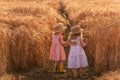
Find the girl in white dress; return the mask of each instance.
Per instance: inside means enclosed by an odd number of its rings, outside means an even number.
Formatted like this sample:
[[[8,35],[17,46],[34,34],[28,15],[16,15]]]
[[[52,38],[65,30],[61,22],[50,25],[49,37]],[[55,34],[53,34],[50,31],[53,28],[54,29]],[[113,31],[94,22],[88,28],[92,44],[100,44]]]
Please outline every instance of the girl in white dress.
[[[75,25],[77,26],[73,26],[71,29],[71,33],[70,31],[71,35],[68,39],[68,41],[70,45],[70,50],[68,58],[68,68],[72,69],[72,71],[74,75],[74,77],[77,77],[77,69],[79,69],[80,74],[78,75],[82,76],[83,72],[83,68],[89,65],[88,64],[88,63],[86,55],[83,48],[84,47],[86,46],[86,43],[84,42],[82,37],[80,37],[81,30],[79,29],[81,29],[79,25]]]

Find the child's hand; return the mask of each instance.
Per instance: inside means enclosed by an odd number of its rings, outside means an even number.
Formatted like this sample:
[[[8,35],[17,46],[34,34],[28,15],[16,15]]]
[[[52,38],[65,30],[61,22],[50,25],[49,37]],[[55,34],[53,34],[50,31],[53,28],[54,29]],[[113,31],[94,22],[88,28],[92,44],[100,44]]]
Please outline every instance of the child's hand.
[[[66,42],[62,45],[66,47],[68,46],[68,42]]]
[[[84,40],[84,38],[82,37],[80,37],[80,40]]]

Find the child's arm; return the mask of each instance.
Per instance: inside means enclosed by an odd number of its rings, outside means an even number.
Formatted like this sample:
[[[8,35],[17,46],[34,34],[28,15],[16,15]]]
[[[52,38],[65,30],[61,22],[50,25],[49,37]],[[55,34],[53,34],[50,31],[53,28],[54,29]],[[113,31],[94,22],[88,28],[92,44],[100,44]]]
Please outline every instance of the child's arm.
[[[83,40],[83,38],[80,38],[81,46],[84,47],[86,46],[86,44]]]
[[[67,46],[69,44],[67,42],[63,41],[63,36],[61,36],[60,39],[60,41],[63,46]]]

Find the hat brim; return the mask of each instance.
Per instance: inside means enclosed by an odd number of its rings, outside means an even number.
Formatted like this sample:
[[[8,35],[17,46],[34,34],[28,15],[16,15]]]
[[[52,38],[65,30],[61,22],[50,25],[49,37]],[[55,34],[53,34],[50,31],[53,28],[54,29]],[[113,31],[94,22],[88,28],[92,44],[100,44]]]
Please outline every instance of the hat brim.
[[[71,32],[71,34],[76,34],[80,33],[84,31],[84,29],[80,29],[80,31],[75,32]]]
[[[71,32],[71,34],[77,34],[82,32],[80,31],[78,32]]]
[[[64,31],[67,27],[66,26],[62,29],[57,31],[53,31],[56,33],[58,33]]]

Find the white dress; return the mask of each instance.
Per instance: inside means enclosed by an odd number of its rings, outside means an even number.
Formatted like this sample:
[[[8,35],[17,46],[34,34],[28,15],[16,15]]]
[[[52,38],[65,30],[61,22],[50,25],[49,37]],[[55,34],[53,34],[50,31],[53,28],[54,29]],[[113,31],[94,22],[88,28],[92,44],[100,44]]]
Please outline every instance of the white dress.
[[[88,63],[86,55],[83,48],[82,47],[80,43],[79,37],[78,36],[76,40],[75,38],[76,44],[77,45],[72,46],[74,45],[71,45],[69,54],[68,59],[68,68],[77,68],[84,67],[88,66]]]

